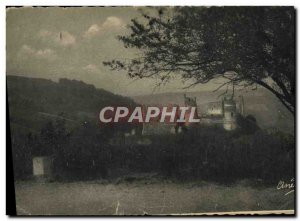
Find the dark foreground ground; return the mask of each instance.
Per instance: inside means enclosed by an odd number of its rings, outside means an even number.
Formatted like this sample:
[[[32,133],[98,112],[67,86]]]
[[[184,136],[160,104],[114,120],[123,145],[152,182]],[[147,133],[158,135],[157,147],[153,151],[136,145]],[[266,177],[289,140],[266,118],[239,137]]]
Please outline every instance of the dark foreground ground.
[[[18,215],[123,215],[166,214],[198,213],[213,212],[240,211],[282,210],[292,210],[294,207],[294,193],[286,194],[287,190],[276,190],[276,184],[272,187],[266,187],[249,185],[245,182],[227,186],[204,182],[184,183],[174,183],[170,181],[164,181],[156,182],[139,180],[131,182],[118,182],[110,183],[101,181],[87,182],[61,183],[45,183],[29,181],[16,183],[16,193],[17,211]]]

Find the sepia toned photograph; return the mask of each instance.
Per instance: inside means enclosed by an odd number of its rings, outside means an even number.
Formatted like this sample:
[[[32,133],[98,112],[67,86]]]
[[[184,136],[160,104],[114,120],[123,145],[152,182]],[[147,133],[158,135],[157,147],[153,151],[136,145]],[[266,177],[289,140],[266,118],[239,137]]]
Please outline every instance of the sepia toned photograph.
[[[140,7],[135,6],[95,7],[6,7],[6,85],[8,142],[7,151],[12,160],[7,159],[7,172],[13,179],[12,186],[17,216],[166,216],[241,215],[295,215],[295,158],[296,50],[296,9],[292,6],[229,6],[188,6]]]

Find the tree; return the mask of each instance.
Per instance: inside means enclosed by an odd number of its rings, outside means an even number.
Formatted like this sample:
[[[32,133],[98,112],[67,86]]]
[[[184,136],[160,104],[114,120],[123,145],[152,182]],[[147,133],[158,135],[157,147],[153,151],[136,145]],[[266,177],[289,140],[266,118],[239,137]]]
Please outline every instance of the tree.
[[[37,149],[37,153],[39,154],[46,155],[58,155],[62,153],[62,152],[66,152],[65,147],[69,140],[69,135],[70,135],[66,128],[66,123],[64,117],[63,119],[63,114],[59,114],[54,124],[52,121],[47,122],[41,129],[40,134],[41,148],[43,149]]]
[[[126,48],[138,49],[139,53],[136,57],[129,60],[114,60],[102,63],[109,66],[114,70],[126,70],[129,76],[133,78],[140,78],[159,77],[161,84],[171,80],[174,73],[184,80],[194,80],[188,87],[206,83],[215,78],[223,78],[224,82],[218,89],[230,84],[246,87],[259,85],[267,89],[277,97],[290,112],[294,114],[295,104],[295,13],[294,7],[176,7],[172,8],[159,8],[157,14],[142,12],[142,19],[131,19],[130,32],[127,36],[117,36]]]

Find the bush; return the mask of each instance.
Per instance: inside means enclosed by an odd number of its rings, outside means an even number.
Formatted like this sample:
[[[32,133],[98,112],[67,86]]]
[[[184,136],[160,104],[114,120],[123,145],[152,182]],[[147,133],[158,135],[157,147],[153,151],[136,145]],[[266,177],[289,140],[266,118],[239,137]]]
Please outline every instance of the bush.
[[[14,140],[14,167],[18,174],[22,174],[24,169],[21,165],[25,159],[32,157],[36,146],[42,146],[45,150],[38,149],[39,152],[51,155],[54,159],[54,172],[57,179],[62,180],[78,180],[120,177],[136,173],[154,173],[169,178],[185,181],[198,179],[222,182],[231,182],[242,179],[261,179],[267,182],[277,182],[281,179],[294,177],[294,152],[295,148],[294,137],[278,131],[270,132],[259,130],[252,134],[241,131],[228,132],[219,127],[205,127],[195,128],[187,133],[172,135],[159,135],[144,137],[135,136],[128,138],[123,138],[117,143],[111,144],[109,140],[114,138],[112,134],[95,126],[85,124],[74,133],[68,135],[62,127],[58,130],[57,126],[47,124],[41,136],[26,138],[31,142],[25,142],[25,148],[27,152],[22,154],[18,141]],[[48,139],[47,134],[52,137],[53,131],[62,131],[55,139]],[[150,139],[152,144],[138,144],[141,139]]]

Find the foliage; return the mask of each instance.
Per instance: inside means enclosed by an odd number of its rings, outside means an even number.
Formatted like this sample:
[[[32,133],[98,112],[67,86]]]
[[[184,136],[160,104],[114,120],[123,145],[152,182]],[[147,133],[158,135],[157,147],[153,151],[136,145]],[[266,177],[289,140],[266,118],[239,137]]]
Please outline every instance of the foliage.
[[[28,137],[28,141],[25,146],[13,141],[14,163],[16,174],[21,175],[24,171],[21,165],[30,165],[32,158],[36,153],[33,144],[37,144],[44,149],[44,153],[54,158],[54,178],[61,181],[95,179],[111,179],[141,173],[155,173],[162,177],[176,179],[181,181],[202,180],[207,180],[225,183],[245,179],[259,179],[267,183],[273,183],[285,178],[290,180],[294,175],[294,138],[279,131],[270,133],[262,130],[251,131],[247,130],[240,130],[232,132],[227,132],[217,127],[205,127],[195,128],[185,133],[176,135],[156,135],[145,137],[135,136],[116,144],[111,144],[109,139],[115,139],[115,135],[109,133],[107,128],[101,128],[85,122],[77,131],[67,135],[59,134],[60,139],[51,139],[57,135],[57,131],[64,131],[60,124],[45,124],[40,134],[36,136],[35,141]],[[151,140],[151,144],[143,144],[137,141],[147,139]],[[24,174],[29,176],[30,171]],[[132,138],[132,142],[127,141]]]
[[[158,13],[142,13],[143,19],[133,19],[129,27],[131,32],[127,35],[118,37],[125,47],[138,49],[137,56],[129,60],[114,60],[102,63],[109,66],[114,70],[127,70],[129,77],[138,78],[157,77],[164,83],[172,79],[173,74],[179,75],[184,81],[192,79],[194,83],[189,86],[206,83],[215,78],[224,78],[224,83],[220,87],[230,84],[241,85],[245,87],[257,85],[264,87],[274,94],[286,107],[290,111],[294,114],[295,102],[295,10],[291,7],[175,7],[174,9],[166,8],[159,8]]]

